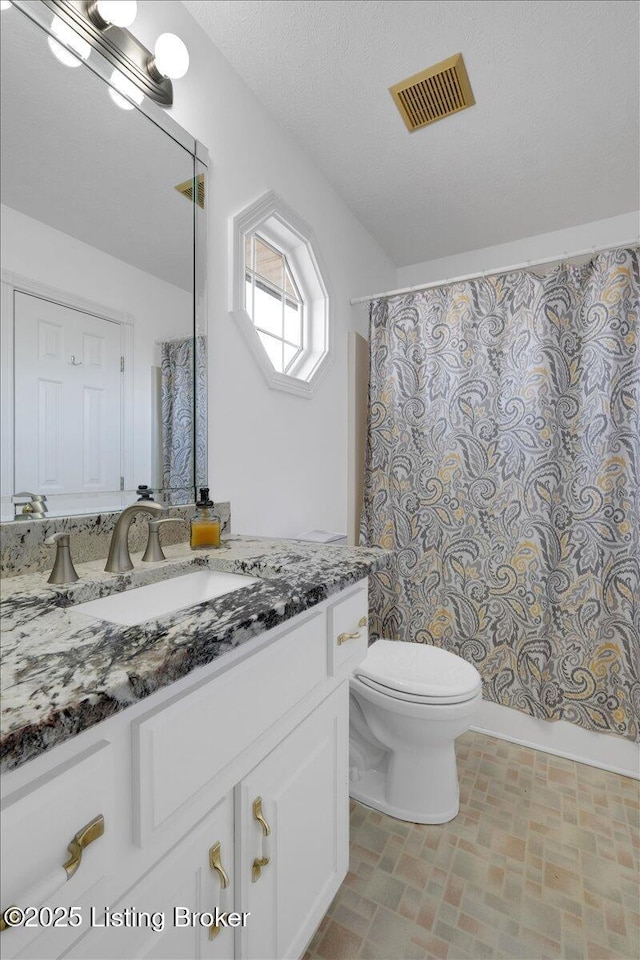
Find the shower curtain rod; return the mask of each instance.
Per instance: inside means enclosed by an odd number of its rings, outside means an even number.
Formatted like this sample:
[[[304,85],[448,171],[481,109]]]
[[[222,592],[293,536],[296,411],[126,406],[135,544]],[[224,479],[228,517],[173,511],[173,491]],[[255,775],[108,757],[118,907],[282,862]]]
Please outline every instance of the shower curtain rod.
[[[355,305],[393,296],[441,287],[451,284],[489,276],[497,276],[532,267],[573,259],[591,254],[592,255],[609,250],[640,245],[640,237],[631,241],[609,244],[569,253],[537,260],[532,260],[502,268],[479,271],[465,275],[407,287],[357,298],[350,298],[350,304]]]

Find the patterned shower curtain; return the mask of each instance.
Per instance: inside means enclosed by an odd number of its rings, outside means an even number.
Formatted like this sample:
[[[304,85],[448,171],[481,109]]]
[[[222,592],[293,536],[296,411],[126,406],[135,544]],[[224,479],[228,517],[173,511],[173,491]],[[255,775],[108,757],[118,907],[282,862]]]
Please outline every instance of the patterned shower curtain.
[[[166,504],[188,503],[193,499],[196,482],[195,474],[196,464],[200,469],[206,462],[206,417],[196,413],[206,410],[207,397],[206,386],[206,345],[204,336],[171,340],[161,343],[161,394],[162,428],[163,492]]]
[[[549,720],[565,719],[588,729],[639,739],[640,695],[640,386],[638,250],[621,249],[601,254],[584,266],[564,265],[543,278],[523,271],[380,300],[371,304],[369,414],[363,529],[365,542],[398,551],[394,569],[371,578],[372,635],[439,645],[461,656],[480,669],[485,698]]]

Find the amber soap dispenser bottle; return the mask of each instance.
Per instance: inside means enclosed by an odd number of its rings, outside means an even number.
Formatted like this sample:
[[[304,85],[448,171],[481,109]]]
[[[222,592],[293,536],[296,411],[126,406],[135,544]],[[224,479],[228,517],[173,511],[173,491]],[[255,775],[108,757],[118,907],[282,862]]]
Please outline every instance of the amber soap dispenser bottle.
[[[209,497],[209,487],[200,488],[200,498],[196,503],[196,512],[191,522],[190,545],[192,549],[215,549],[220,547],[221,524],[219,517],[214,514],[214,503]]]

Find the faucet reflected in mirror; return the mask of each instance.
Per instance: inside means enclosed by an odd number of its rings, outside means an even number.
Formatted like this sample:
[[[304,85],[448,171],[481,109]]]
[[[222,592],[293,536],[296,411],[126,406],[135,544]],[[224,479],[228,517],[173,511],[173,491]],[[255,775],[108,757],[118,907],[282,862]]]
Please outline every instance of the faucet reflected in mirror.
[[[10,497],[15,509],[14,519],[19,520],[29,520],[44,519],[48,509],[46,503],[47,497],[43,495],[38,495],[28,492],[20,492]],[[30,498],[28,501],[23,498]]]

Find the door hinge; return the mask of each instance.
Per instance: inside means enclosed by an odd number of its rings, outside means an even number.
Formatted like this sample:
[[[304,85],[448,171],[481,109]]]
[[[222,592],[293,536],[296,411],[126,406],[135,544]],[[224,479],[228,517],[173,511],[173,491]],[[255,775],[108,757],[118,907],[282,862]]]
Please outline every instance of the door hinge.
[[[124,486],[124,478],[122,475],[120,478],[120,491],[124,491],[125,487]]]
[[[125,369],[125,357],[121,355],[120,362],[120,372],[123,373]]]

